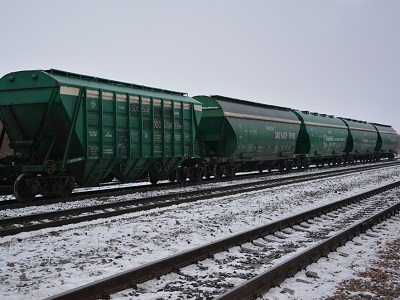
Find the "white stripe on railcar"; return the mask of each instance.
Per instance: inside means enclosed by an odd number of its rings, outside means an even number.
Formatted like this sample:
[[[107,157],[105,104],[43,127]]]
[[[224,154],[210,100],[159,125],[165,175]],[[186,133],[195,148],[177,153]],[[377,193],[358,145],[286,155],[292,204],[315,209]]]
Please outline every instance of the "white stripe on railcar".
[[[283,123],[296,124],[300,124],[300,121],[285,119],[269,117],[252,115],[236,113],[228,112],[224,112],[224,116],[227,117],[231,117],[245,119],[257,120],[268,121]]]

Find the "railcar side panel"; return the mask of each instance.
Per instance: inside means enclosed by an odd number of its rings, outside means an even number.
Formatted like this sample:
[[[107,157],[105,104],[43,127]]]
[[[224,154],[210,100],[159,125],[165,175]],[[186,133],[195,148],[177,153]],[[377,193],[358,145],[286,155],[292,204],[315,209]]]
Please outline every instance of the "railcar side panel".
[[[323,115],[315,113],[304,112],[298,111],[294,111],[302,123],[300,136],[298,140],[296,153],[301,154],[305,154],[312,158],[321,159],[326,158],[343,156],[345,154],[346,146],[348,139],[348,130],[346,124],[341,120],[332,116]]]
[[[349,129],[351,140],[348,151],[349,155],[355,158],[360,157],[371,155],[373,154],[377,146],[378,140],[378,133],[376,129],[373,125],[366,122],[359,121],[341,118],[347,125]]]
[[[397,133],[391,126],[373,123],[372,124],[376,129],[378,132],[378,141],[377,145],[375,149],[375,152],[377,152],[384,157],[388,157],[393,158],[394,153],[396,153],[396,148],[397,140],[398,136]]]

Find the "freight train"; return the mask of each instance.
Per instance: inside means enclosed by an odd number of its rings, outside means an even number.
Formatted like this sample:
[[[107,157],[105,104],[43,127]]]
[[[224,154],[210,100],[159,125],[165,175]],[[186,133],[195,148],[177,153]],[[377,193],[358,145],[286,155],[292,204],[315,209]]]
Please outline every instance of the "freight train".
[[[95,186],[110,178],[115,178],[122,182],[133,182],[147,176],[154,185],[160,180],[168,179],[182,183],[188,181],[198,181],[212,176],[218,179],[224,176],[233,177],[237,172],[278,169],[282,171],[298,168],[308,169],[310,165],[341,164],[359,161],[376,161],[382,158],[393,159],[396,154],[397,134],[391,126],[359,121],[219,96],[200,96],[190,97],[184,93],[116,81],[51,69],[47,70],[24,71],[7,74],[0,79],[0,119],[3,125],[0,140],[0,147],[10,152],[0,158],[1,188],[12,188],[18,201],[31,202],[37,194],[68,197],[77,185],[82,187]]]

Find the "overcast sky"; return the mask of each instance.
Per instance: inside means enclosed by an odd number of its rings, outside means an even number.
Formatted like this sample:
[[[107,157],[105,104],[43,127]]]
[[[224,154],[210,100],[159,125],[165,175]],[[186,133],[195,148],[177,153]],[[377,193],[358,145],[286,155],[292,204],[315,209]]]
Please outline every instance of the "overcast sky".
[[[98,1],[39,1],[0,1],[1,46],[0,75],[20,70],[53,68],[105,78],[186,92],[191,96],[202,94],[217,94],[259,102],[391,125],[400,133],[400,0],[348,0],[240,1],[230,0],[174,1]]]

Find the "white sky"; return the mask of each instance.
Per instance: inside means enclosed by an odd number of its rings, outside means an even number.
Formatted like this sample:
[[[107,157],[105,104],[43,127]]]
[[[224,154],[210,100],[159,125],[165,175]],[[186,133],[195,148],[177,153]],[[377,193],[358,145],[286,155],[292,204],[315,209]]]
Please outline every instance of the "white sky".
[[[191,96],[202,94],[219,94],[259,102],[295,108],[391,125],[400,133],[400,58],[400,0],[353,0],[243,1],[229,0],[177,1],[89,1],[34,1],[22,0],[18,1],[0,1],[1,47],[0,76],[12,71],[53,68],[100,77],[186,92]]]

